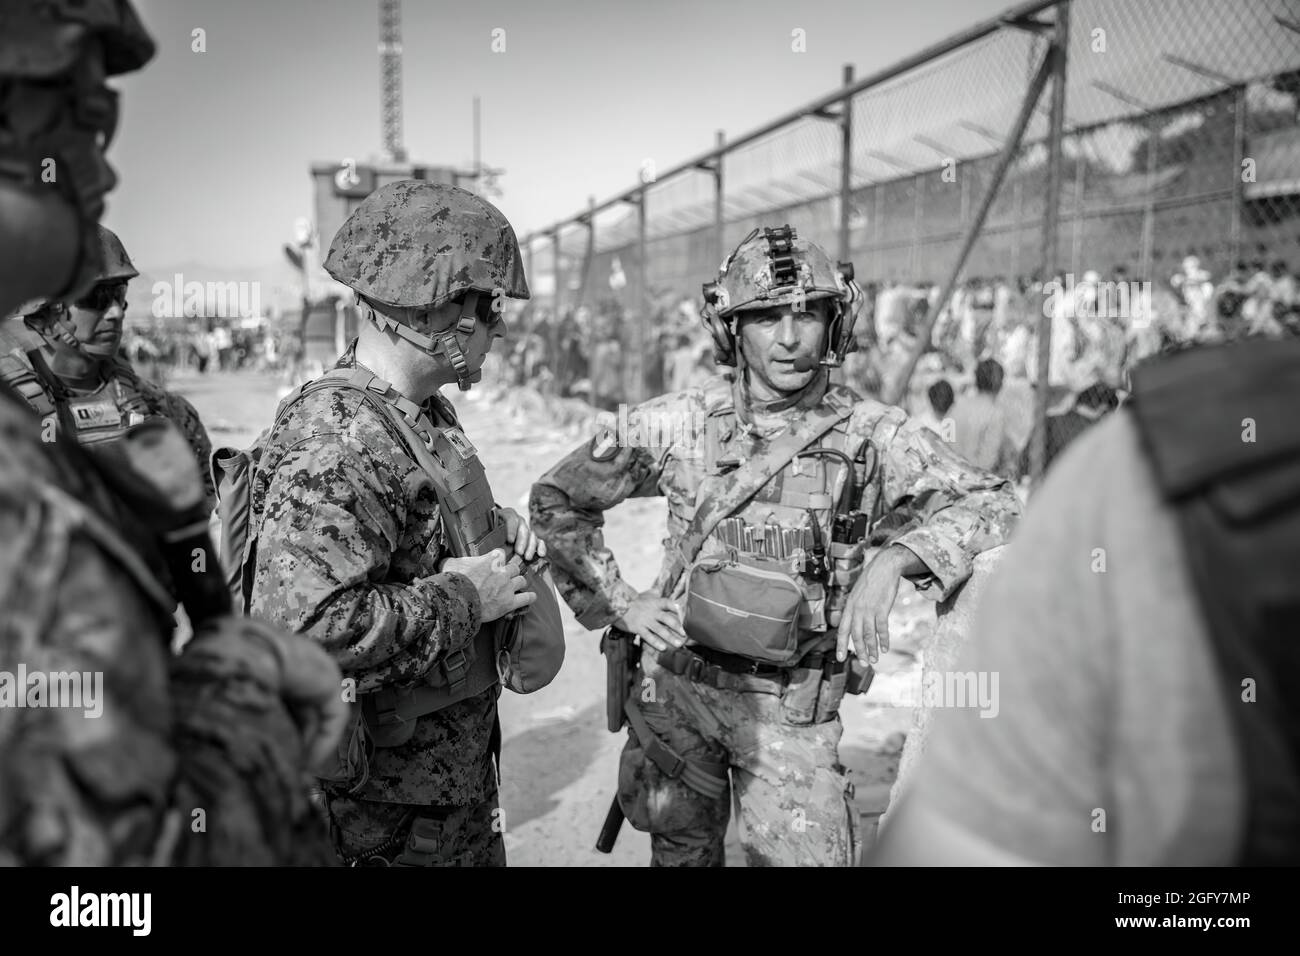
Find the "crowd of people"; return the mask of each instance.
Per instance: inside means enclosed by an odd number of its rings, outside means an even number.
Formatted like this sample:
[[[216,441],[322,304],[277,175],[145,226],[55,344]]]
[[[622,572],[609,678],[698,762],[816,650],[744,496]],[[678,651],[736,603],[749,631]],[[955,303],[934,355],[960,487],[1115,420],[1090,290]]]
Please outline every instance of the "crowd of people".
[[[1208,344],[1259,335],[1277,337],[1300,334],[1300,276],[1284,259],[1272,258],[1262,246],[1251,261],[1242,260],[1217,281],[1194,255],[1184,258],[1176,271],[1158,282],[1137,281],[1125,266],[1044,280],[1034,275],[974,277],[960,283],[933,323],[922,355],[898,402],[938,431],[950,413],[962,421],[979,409],[980,431],[998,430],[1002,437],[980,439],[1000,448],[996,460],[984,464],[1009,478],[1027,476],[1038,360],[1037,335],[1050,318],[1051,333],[1046,463],[1050,463],[1082,428],[1123,403],[1132,369],[1147,358],[1193,344]],[[531,385],[545,395],[584,399],[601,410],[612,410],[635,395],[628,372],[629,312],[618,302],[611,300],[565,309],[559,317],[546,307],[526,307],[513,321],[505,358],[508,379],[514,386]],[[933,281],[863,283],[864,301],[855,331],[858,347],[834,376],[864,395],[882,396],[908,361],[941,290]],[[670,393],[704,382],[715,370],[712,347],[693,298],[661,296],[642,335],[643,396]]]
[[[148,325],[131,325],[123,332],[122,353],[148,378],[164,383],[171,375],[190,371],[200,374],[212,372],[249,370],[291,375],[302,352],[301,337],[292,330],[261,321],[254,327],[227,320],[204,319],[180,327],[159,322]]]

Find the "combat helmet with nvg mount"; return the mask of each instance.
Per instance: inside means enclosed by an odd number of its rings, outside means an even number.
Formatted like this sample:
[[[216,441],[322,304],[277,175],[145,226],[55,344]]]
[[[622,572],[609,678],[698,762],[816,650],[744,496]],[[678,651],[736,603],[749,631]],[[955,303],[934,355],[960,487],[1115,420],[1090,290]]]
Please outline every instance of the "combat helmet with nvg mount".
[[[382,330],[394,332],[430,355],[444,354],[455,370],[459,389],[467,390],[473,380],[463,353],[463,339],[473,333],[477,321],[490,321],[492,311],[500,308],[500,296],[526,300],[530,297],[515,231],[497,208],[479,196],[457,186],[416,180],[403,180],[383,186],[365,199],[335,235],[323,266],[331,276],[354,290],[370,321]],[[462,300],[459,318],[449,326],[433,327],[430,312],[449,301]]]
[[[754,229],[721,264],[718,279],[703,285],[704,304],[700,317],[713,340],[715,362],[734,367],[737,363],[737,322],[742,312],[795,303],[800,311],[806,302],[821,299],[832,299],[822,366],[839,366],[845,355],[858,347],[853,332],[862,293],[855,281],[852,263],[833,264],[825,252],[815,243],[798,238],[795,229],[787,225],[777,228]]]

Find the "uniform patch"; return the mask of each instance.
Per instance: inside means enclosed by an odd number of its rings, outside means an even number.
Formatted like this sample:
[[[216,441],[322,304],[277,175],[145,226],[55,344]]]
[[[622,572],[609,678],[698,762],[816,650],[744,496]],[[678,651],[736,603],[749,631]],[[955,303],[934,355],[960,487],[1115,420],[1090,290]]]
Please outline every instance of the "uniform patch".
[[[603,428],[593,437],[590,447],[590,455],[593,460],[599,462],[605,462],[613,459],[617,454],[619,447],[617,434],[611,428]]]
[[[78,430],[87,430],[99,428],[117,426],[121,424],[121,413],[114,401],[107,399],[72,405],[73,416]]]
[[[468,460],[476,455],[476,449],[459,428],[452,428],[443,432],[449,443],[458,453],[462,460]]]

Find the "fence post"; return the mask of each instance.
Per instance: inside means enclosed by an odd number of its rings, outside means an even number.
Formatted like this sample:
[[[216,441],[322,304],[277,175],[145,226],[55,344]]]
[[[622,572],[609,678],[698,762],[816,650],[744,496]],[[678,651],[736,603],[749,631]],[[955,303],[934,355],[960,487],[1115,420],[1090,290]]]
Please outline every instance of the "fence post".
[[[1066,72],[1071,7],[1067,0],[1057,4],[1054,36],[1047,55],[1051,57],[1053,80],[1048,139],[1048,180],[1043,222],[1043,242],[1042,275],[1046,283],[1059,271],[1059,240],[1058,229],[1061,183],[1061,161],[1065,106]],[[1050,384],[1050,372],[1052,317],[1041,314],[1045,311],[1040,307],[1040,333],[1038,337],[1037,386],[1035,406],[1035,425],[1031,438],[1031,483],[1036,486],[1041,480],[1045,463],[1046,439],[1046,416]]]
[[[840,168],[840,215],[838,241],[838,260],[845,262],[850,261],[850,220],[852,181],[852,95],[846,95],[840,109],[841,145]],[[852,64],[845,64],[843,68],[843,83],[846,88],[852,85],[854,78],[854,68]]]
[[[594,262],[595,227],[594,222],[596,201],[594,196],[589,196],[587,212],[583,220],[587,227],[587,239],[585,247],[579,287],[574,309],[580,308],[588,304],[588,296],[591,279],[591,272]]]
[[[558,224],[552,233],[553,255],[553,272],[555,289],[554,296],[554,312],[557,319],[562,305],[562,291],[561,242],[560,236],[561,228]]]
[[[1245,199],[1242,169],[1245,147],[1245,131],[1248,105],[1245,85],[1238,85],[1235,90],[1234,110],[1235,114],[1233,192],[1230,233],[1231,255],[1228,267],[1233,269],[1240,256],[1241,228],[1241,213]]]
[[[625,340],[629,346],[625,358],[625,380],[628,384],[628,403],[635,404],[645,399],[645,375],[644,354],[646,342],[645,328],[648,321],[648,274],[646,258],[646,221],[645,206],[646,194],[644,185],[634,198],[627,200],[635,205],[637,218],[636,263],[634,277],[634,294],[631,298],[630,314],[624,317],[625,322],[631,320]]]
[[[718,151],[712,170],[715,185],[714,224],[715,233],[714,240],[715,251],[712,268],[717,268],[721,263],[726,253],[724,232],[725,228],[724,205],[724,175],[723,164],[724,160],[725,134],[723,130],[716,130],[715,144]],[[713,278],[711,270],[708,277]]]
[[[1156,114],[1150,113],[1147,119],[1147,198],[1144,206],[1140,256],[1139,275],[1150,276],[1153,266],[1154,226],[1154,216],[1156,200],[1156,191],[1154,181],[1158,160],[1159,121]]]
[[[1016,154],[1035,107],[1055,66],[1050,47],[1027,91],[1018,116],[1004,144],[997,163],[974,219],[967,226],[957,258],[939,296],[930,306],[907,358],[897,377],[882,390],[882,399],[885,404],[898,404],[905,394],[912,374],[921,355],[929,345],[934,325],[940,312],[946,307],[969,254],[987,218],[989,211]],[[920,188],[918,176],[915,188]]]

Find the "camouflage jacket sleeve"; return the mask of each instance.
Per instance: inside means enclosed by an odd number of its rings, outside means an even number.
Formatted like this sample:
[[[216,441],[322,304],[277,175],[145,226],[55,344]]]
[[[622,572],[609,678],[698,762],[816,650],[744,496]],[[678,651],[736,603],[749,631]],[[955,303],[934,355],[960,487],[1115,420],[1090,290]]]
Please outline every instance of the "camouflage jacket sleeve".
[[[209,512],[215,507],[216,499],[209,462],[212,451],[211,441],[197,411],[189,401],[179,394],[172,392],[165,392],[166,415],[179,426],[192,448],[199,463],[204,484],[207,504]]]
[[[258,640],[255,632],[269,633],[269,626],[248,618],[223,618],[190,641],[171,665],[173,741],[179,761],[171,796],[171,825],[176,836],[170,862],[185,866],[331,865],[337,862],[326,828],[309,803],[303,734],[282,694],[284,660],[271,653],[266,639]],[[201,813],[203,828],[194,827]]]
[[[386,581],[407,508],[407,491],[400,477],[349,432],[318,432],[293,445],[281,458],[270,483],[262,513],[250,611],[293,631],[304,633],[319,641],[363,692],[417,680],[445,654],[466,645],[481,625],[481,605],[477,590],[469,579],[453,572],[414,578],[409,584]]]
[[[889,524],[907,529],[889,542],[907,547],[925,563],[930,573],[912,582],[927,596],[940,600],[949,596],[969,577],[976,555],[1006,542],[1022,510],[1012,485],[1002,478],[981,470],[961,458],[938,436],[928,429],[904,427],[907,417],[895,407],[879,418],[870,433],[879,455],[877,480],[873,483],[880,492],[878,507]]]
[[[668,451],[622,443],[614,428],[603,428],[589,441],[580,446],[544,474],[533,486],[530,498],[530,520],[533,530],[546,541],[555,582],[560,594],[583,626],[593,630],[606,627],[623,615],[639,592],[622,578],[617,562],[603,539],[604,512],[630,497],[647,497],[661,494],[658,486]],[[628,414],[634,428],[637,416],[653,403],[646,403]]]
[[[177,393],[166,391],[151,381],[140,379],[140,387],[150,407],[157,413],[170,420],[179,428],[194,452],[204,484],[207,510],[211,512],[217,503],[209,465],[212,449],[210,438],[197,411],[189,401]]]

